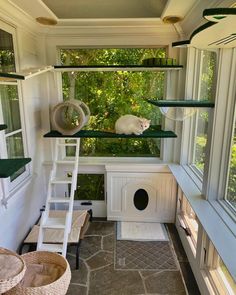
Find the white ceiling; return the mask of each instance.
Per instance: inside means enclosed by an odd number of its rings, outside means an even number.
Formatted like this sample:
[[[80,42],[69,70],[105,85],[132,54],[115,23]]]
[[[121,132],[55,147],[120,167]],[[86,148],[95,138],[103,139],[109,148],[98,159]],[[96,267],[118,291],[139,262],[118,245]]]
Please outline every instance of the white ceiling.
[[[26,0],[7,0],[30,17],[34,19],[41,17],[52,18],[57,21],[57,26],[66,26],[91,25],[95,21],[99,25],[105,21],[109,26],[109,21],[113,22],[117,20],[120,26],[124,22],[129,21],[131,26],[133,21],[135,26],[137,22],[150,21],[161,21],[162,18],[169,15],[173,16],[177,15],[183,19],[192,7],[201,0],[36,0],[32,1]]]
[[[106,18],[152,18],[156,18],[160,17],[165,7],[167,0],[78,0],[43,0],[46,6],[55,14],[58,19],[77,19]]]

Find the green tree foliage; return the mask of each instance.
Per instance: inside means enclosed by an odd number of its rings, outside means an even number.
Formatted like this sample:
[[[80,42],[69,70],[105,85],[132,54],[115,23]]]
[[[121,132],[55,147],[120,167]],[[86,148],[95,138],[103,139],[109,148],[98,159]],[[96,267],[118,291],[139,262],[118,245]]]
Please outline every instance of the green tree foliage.
[[[81,100],[89,106],[91,113],[91,117],[89,123],[86,127],[88,129],[108,131],[114,131],[115,122],[121,115],[130,114],[151,119],[152,125],[160,124],[160,113],[158,108],[147,103],[145,99],[152,97],[162,99],[164,94],[165,76],[164,72],[128,72],[124,71],[108,72],[96,71],[98,72],[66,72],[62,74],[63,92],[64,100],[75,99]],[[63,65],[141,65],[143,59],[154,56],[161,57],[165,57],[165,51],[163,48],[157,49],[128,49],[61,49],[61,61]],[[159,144],[158,140],[148,139],[96,139],[82,139],[81,150],[82,155],[97,156],[159,156]]]
[[[231,156],[230,166],[229,175],[228,185],[227,196],[228,202],[229,200],[236,210],[236,128],[235,126],[234,140],[233,140]]]
[[[216,65],[216,53],[214,52],[203,50],[202,55],[201,72],[199,78],[199,84],[200,88],[199,95],[199,100],[207,100],[212,101],[214,100],[215,92]],[[208,118],[208,112],[204,110],[199,110],[197,117],[197,129],[195,141],[195,152],[194,163],[198,169],[203,172],[204,168],[205,160],[205,155],[207,140]]]

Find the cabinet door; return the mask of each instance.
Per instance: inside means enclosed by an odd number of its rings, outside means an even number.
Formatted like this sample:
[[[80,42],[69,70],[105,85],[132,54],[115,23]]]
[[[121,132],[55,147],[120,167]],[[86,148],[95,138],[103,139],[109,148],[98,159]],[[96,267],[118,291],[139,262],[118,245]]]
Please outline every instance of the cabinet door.
[[[115,173],[108,173],[107,178],[107,217],[111,220],[135,221],[158,222],[174,222],[175,218],[176,202],[176,182],[172,174],[168,173]]]

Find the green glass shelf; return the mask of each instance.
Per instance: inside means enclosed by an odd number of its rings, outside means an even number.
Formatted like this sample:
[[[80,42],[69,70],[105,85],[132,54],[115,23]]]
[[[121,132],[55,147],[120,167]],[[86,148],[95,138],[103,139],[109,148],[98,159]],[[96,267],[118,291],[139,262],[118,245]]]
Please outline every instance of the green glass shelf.
[[[7,125],[3,124],[0,124],[0,130],[3,130],[7,129]]]
[[[25,165],[31,161],[31,158],[17,158],[15,159],[0,159],[0,178],[6,178],[10,176],[20,169],[21,168],[25,166]]]
[[[82,130],[73,135],[62,135],[60,132],[52,130],[44,135],[44,137],[48,138],[52,137],[57,138],[55,137],[62,138],[174,138],[178,136],[173,132],[172,131],[154,130],[147,130],[142,133],[144,134],[139,135],[135,135],[133,134],[129,135],[112,133],[113,132],[108,132],[92,130]]]
[[[175,100],[147,100],[147,102],[148,102],[159,107],[188,107],[207,108],[214,108],[215,105],[214,102],[208,101],[187,100],[183,100],[179,101]]]
[[[153,65],[103,65],[85,66],[87,65],[73,66],[74,65],[68,66],[56,65],[55,64],[54,69],[60,71],[79,71],[83,72],[88,71],[94,72],[92,71],[158,71],[175,70],[179,70],[183,68],[183,66],[181,65],[159,65],[161,66]]]

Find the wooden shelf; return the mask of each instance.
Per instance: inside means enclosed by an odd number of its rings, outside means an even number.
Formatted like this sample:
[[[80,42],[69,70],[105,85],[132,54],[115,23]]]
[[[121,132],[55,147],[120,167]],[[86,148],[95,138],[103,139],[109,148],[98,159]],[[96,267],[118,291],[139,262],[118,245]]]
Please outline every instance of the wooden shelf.
[[[0,124],[0,130],[3,130],[7,129],[7,125],[3,124]]]
[[[31,161],[31,158],[16,158],[14,159],[0,159],[0,178],[6,178],[10,176],[20,169],[21,168],[25,166],[25,165]]]
[[[133,71],[131,72],[140,71],[160,71],[179,70],[183,68],[183,66],[181,65],[168,65],[160,66],[152,65],[154,66],[138,65],[109,65],[83,66],[84,65],[78,66],[69,66],[55,65],[54,68],[55,70],[64,72],[69,71],[89,72],[104,71],[108,72],[111,71]]]
[[[148,102],[159,107],[187,107],[206,108],[214,108],[215,105],[214,102],[206,101],[188,100],[183,100],[179,101],[175,100],[147,100],[147,102]]]
[[[174,132],[170,131],[156,130],[148,130],[144,131],[142,135],[137,135],[131,134],[133,135],[118,134],[110,132],[91,130],[82,130],[73,135],[63,135],[57,131],[52,130],[44,135],[44,137],[48,138],[52,137],[65,138],[176,138],[177,136]]]

